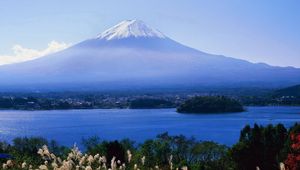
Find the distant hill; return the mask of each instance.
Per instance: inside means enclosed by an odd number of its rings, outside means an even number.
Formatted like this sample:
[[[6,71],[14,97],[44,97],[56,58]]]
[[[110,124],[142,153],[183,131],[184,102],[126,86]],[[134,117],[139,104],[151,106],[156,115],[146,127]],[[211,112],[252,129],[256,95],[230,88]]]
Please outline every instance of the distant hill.
[[[297,85],[293,86],[281,89],[275,91],[273,95],[277,97],[284,96],[292,96],[300,98],[300,85]]]
[[[296,85],[294,86],[293,86],[277,90],[272,93],[271,97],[277,104],[282,105],[294,105],[299,106],[300,104],[300,85]]]

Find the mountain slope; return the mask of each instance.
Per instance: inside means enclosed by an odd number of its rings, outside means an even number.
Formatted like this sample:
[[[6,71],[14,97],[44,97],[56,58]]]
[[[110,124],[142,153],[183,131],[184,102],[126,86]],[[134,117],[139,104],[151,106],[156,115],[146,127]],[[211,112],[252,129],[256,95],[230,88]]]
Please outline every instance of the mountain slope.
[[[196,88],[202,86],[270,86],[292,85],[296,83],[300,83],[300,69],[288,67],[274,67],[264,64],[254,64],[246,61],[218,55],[211,55],[185,46],[172,40],[158,31],[137,20],[127,20],[105,31],[95,38],[86,40],[63,51],[34,60],[0,67],[0,89],[8,89],[12,88],[19,89],[25,88],[30,89],[49,89],[53,90],[62,89],[94,88],[101,89],[140,88]]]

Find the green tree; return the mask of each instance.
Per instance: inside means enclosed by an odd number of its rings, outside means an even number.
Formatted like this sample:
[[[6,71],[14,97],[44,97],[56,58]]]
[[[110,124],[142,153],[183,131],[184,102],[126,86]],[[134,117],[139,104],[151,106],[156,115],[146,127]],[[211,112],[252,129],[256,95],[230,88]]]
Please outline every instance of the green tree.
[[[287,131],[282,124],[279,124],[274,127],[273,125],[269,125],[265,127],[259,126],[256,123],[252,129],[247,125],[241,132],[240,138],[239,142],[232,147],[231,152],[233,159],[236,163],[238,169],[242,170],[246,170],[255,169],[257,166],[263,169],[273,170],[278,169],[279,159],[281,151],[284,147],[284,143],[286,142],[287,138]]]

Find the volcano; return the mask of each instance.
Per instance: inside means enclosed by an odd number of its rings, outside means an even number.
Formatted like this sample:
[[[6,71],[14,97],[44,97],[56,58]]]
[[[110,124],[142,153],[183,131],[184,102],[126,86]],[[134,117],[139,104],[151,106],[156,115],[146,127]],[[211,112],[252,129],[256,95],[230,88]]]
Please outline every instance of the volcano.
[[[177,42],[168,37],[159,31],[146,25],[143,21],[137,20],[125,20],[95,37],[81,42],[62,51],[33,60],[14,64],[4,65],[0,67],[0,89],[25,89],[38,90],[47,89],[52,91],[66,89],[82,89],[101,90],[108,89],[112,90],[123,89],[142,89],[167,88],[174,89],[197,88],[208,86],[236,87],[243,86],[255,86],[259,87],[282,86],[286,86],[300,83],[300,69],[291,67],[279,67],[261,63],[252,63],[247,61],[219,55],[210,54],[188,47]]]

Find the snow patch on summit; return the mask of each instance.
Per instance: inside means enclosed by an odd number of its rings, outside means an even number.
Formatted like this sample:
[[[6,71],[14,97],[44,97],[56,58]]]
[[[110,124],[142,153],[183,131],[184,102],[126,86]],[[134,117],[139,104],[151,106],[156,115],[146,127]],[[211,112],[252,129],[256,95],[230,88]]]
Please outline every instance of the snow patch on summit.
[[[125,20],[100,34],[100,35],[96,37],[99,39],[113,40],[114,39],[121,39],[131,37],[151,37],[162,38],[166,38],[166,36],[161,33],[161,32],[146,25],[143,21],[137,20]]]

